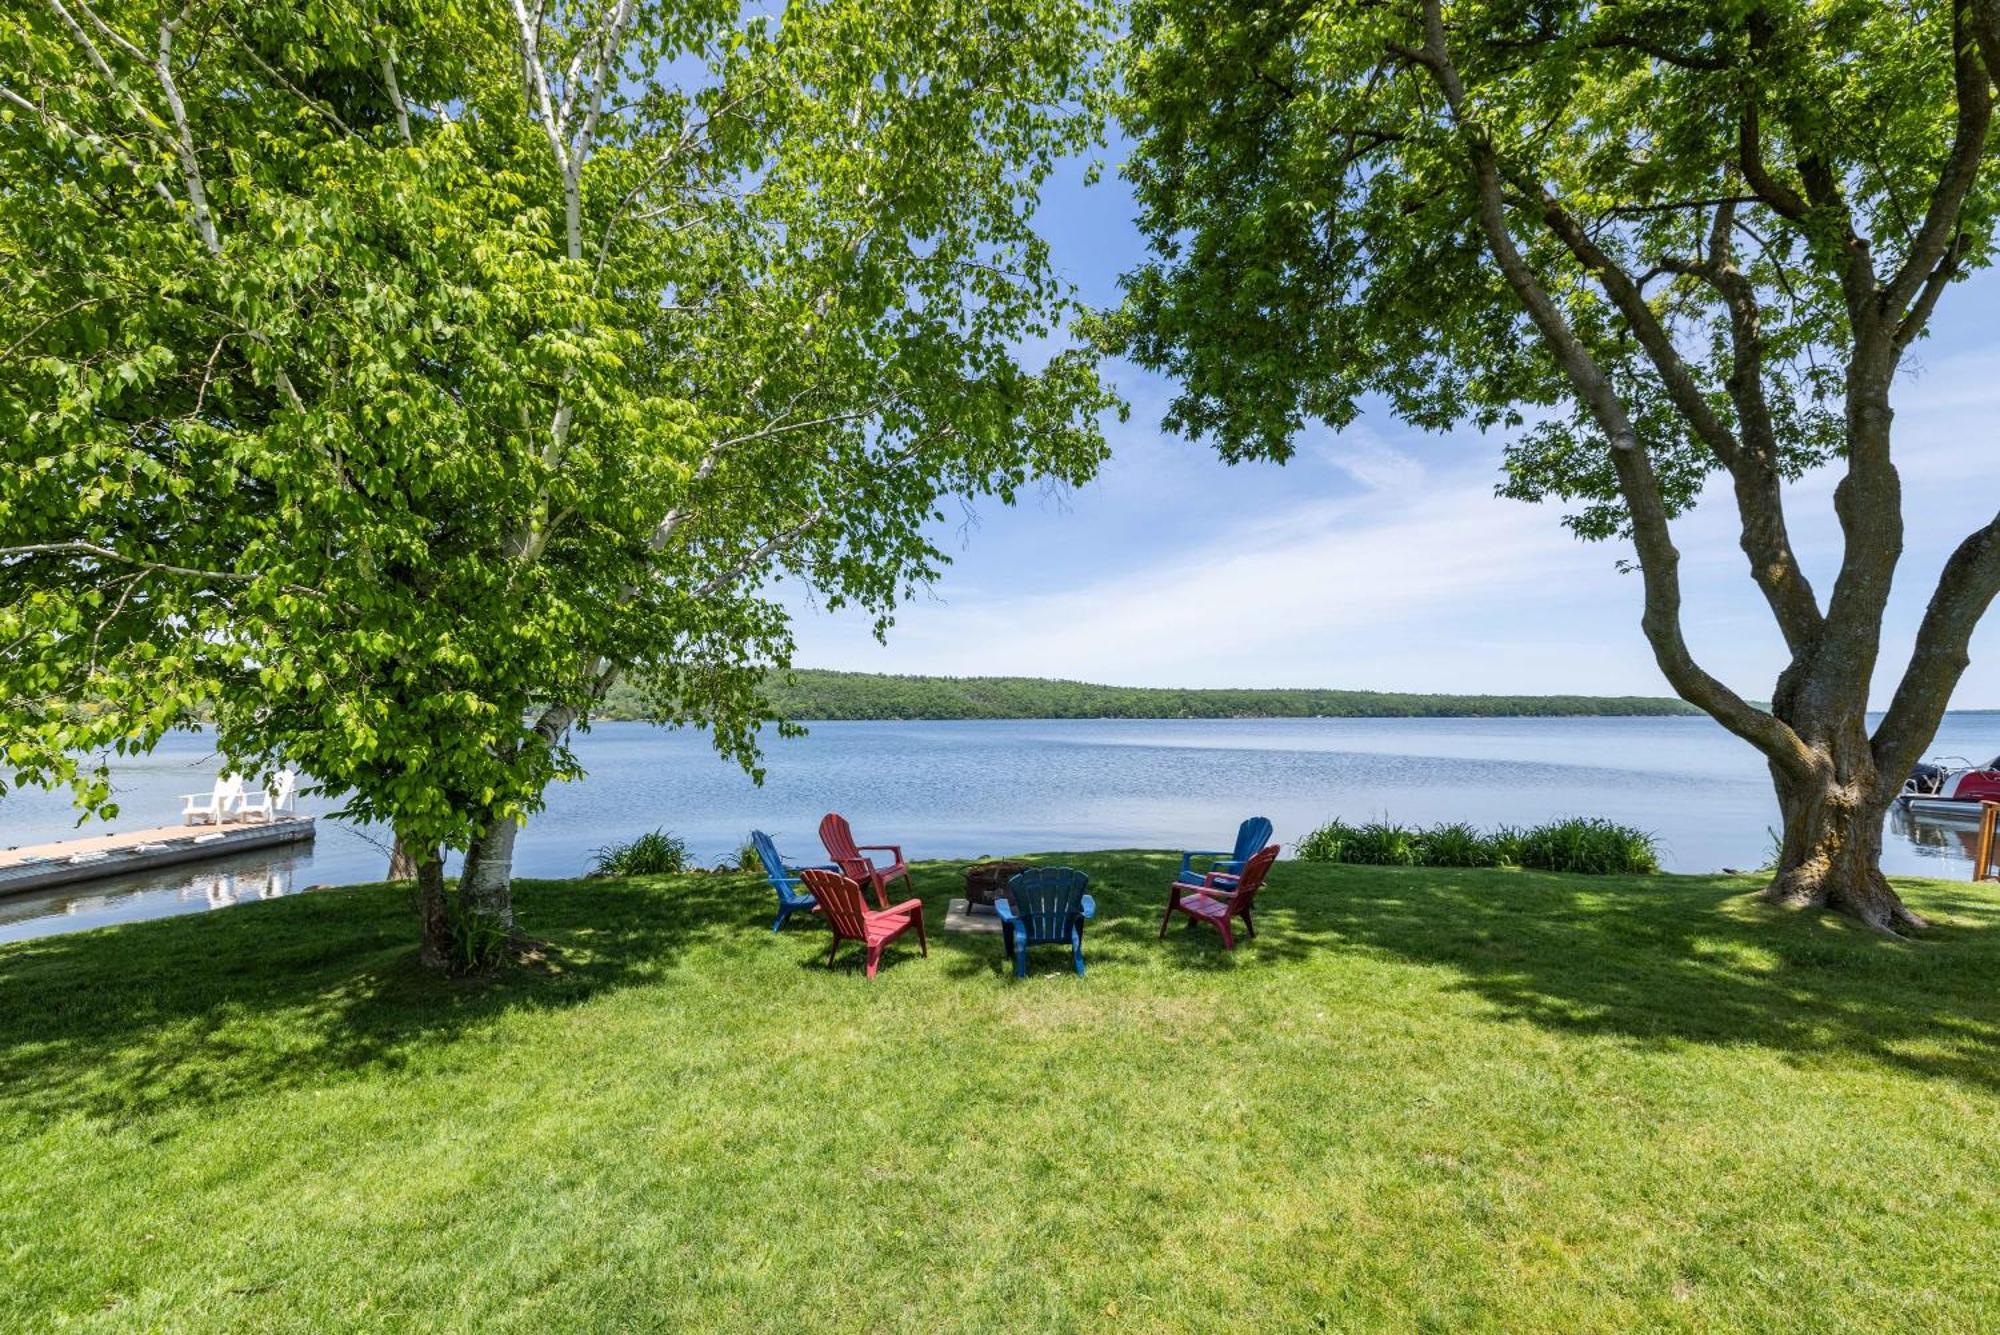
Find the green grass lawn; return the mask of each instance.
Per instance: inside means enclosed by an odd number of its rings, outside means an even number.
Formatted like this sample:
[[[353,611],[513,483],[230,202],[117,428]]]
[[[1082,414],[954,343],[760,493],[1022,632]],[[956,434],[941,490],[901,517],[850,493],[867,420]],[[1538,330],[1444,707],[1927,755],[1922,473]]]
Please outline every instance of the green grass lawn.
[[[1592,880],[1544,875],[1281,864],[1261,900],[1260,939],[1226,956],[1212,932],[1155,934],[1171,859],[1149,854],[1079,855],[1099,904],[1083,980],[1049,949],[1024,984],[1003,972],[997,939],[940,932],[955,867],[920,865],[932,954],[893,948],[879,980],[823,966],[824,930],[808,919],[773,937],[769,891],[748,875],[522,887],[523,924],[559,947],[559,972],[458,985],[419,975],[406,890],[372,886],[0,948],[0,1328],[326,1328],[1469,1329],[1981,1327],[2000,1319],[2000,894],[1964,885],[1909,883],[1904,893],[1940,925],[1918,944],[1765,909],[1731,879]]]

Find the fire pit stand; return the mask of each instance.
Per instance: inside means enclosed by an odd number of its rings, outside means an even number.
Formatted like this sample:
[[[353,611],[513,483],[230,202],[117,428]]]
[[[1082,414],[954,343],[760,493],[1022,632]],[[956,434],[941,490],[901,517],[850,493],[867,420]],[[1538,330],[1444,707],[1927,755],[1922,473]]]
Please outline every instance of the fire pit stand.
[[[1022,861],[996,860],[972,864],[965,870],[966,905],[969,912],[979,914],[993,914],[993,901],[1003,896],[1009,879],[1032,865]]]

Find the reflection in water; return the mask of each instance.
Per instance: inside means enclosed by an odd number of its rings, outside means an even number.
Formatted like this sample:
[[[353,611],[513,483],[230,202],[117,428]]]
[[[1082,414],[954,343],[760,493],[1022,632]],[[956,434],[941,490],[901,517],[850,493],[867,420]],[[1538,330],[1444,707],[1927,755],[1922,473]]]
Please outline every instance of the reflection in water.
[[[31,939],[110,924],[180,915],[293,894],[297,869],[305,857],[250,853],[190,869],[176,869],[171,884],[160,885],[160,874],[126,876],[0,898],[0,942]]]
[[[1889,831],[1903,837],[1918,854],[1946,864],[1926,873],[1942,877],[1969,876],[1977,853],[1978,819],[1976,811],[1957,817],[1915,813],[1899,804],[1892,808],[1889,820]]]

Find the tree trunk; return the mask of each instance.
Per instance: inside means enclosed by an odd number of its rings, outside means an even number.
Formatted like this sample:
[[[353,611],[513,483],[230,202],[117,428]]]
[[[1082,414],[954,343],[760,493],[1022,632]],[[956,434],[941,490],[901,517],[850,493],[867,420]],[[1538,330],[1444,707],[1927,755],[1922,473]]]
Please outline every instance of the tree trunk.
[[[402,881],[416,879],[419,871],[417,861],[402,838],[398,835],[393,847],[386,879],[390,881]]]
[[[1879,931],[1894,933],[1925,928],[1928,923],[1905,906],[1880,871],[1886,803],[1870,761],[1847,769],[1846,775],[1826,772],[1801,781],[1773,769],[1784,826],[1776,876],[1765,892],[1771,900],[1793,908],[1823,908],[1845,913]]]
[[[416,862],[417,901],[420,930],[420,962],[425,968],[442,972],[452,968],[452,930],[447,907],[443,859],[434,853]]]
[[[513,850],[520,825],[511,818],[502,817],[490,821],[484,833],[474,840],[467,852],[459,887],[462,907],[466,912],[491,920],[511,933],[514,925],[511,896]]]

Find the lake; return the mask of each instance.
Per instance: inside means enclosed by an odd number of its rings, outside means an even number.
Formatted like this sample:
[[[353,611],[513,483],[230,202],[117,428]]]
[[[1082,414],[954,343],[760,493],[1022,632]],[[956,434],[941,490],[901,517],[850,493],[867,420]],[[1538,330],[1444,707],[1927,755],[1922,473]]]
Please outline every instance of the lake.
[[[703,735],[633,723],[602,724],[576,742],[589,779],[558,787],[518,841],[517,872],[528,877],[572,877],[586,870],[595,848],[659,827],[682,836],[700,862],[722,861],[757,827],[770,831],[788,856],[814,860],[818,818],[838,808],[865,842],[900,842],[913,859],[1118,847],[1225,847],[1244,815],[1269,815],[1285,845],[1328,818],[1523,824],[1574,814],[1603,816],[1654,832],[1669,870],[1696,872],[1767,863],[1777,814],[1761,759],[1710,721],[1698,718],[1167,720],[817,723],[806,738],[769,741],[763,787],[714,755]],[[309,885],[379,880],[388,858],[386,834],[322,818],[314,845],[0,900],[0,942],[295,893]],[[181,793],[207,789],[218,767],[203,736],[186,733],[114,769],[122,829],[174,823]],[[1892,873],[1964,878],[1970,871],[1969,832],[1893,820],[1884,862]],[[0,797],[0,847],[70,837],[76,819],[66,793],[23,791]],[[2000,753],[2000,712],[1951,714],[1930,752],[1985,761]],[[302,812],[324,812],[328,804],[306,797]]]

